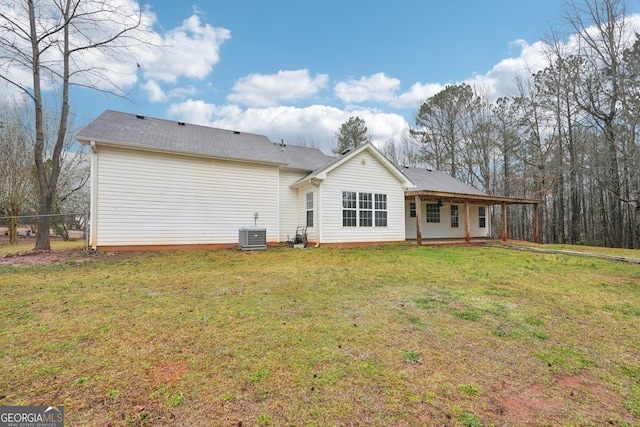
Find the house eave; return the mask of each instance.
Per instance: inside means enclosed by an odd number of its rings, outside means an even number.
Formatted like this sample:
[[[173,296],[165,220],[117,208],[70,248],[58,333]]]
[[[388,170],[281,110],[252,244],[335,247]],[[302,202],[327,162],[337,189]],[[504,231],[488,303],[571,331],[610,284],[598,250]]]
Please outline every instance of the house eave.
[[[323,180],[324,182],[324,178],[319,178],[318,176],[314,176],[310,177],[306,176],[290,185],[289,187],[293,189],[298,189],[308,184],[318,187]]]
[[[451,203],[462,203],[466,202],[471,203],[492,205],[493,204],[541,204],[545,201],[538,199],[516,198],[475,194],[467,194],[425,190],[409,190],[405,192],[405,200],[414,200],[416,196],[423,200],[440,200]]]

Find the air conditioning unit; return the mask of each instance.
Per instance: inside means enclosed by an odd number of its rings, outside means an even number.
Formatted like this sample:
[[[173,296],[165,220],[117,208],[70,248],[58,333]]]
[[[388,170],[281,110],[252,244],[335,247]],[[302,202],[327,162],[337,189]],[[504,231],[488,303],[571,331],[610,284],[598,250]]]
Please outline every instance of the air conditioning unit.
[[[240,228],[239,233],[239,245],[242,250],[267,250],[266,239],[266,229],[262,228],[250,227]]]

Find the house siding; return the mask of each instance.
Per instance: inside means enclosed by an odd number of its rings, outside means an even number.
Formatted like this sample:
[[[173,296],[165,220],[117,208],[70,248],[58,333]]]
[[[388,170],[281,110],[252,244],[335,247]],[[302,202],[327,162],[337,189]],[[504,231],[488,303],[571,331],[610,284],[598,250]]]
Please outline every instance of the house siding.
[[[297,226],[304,225],[300,218],[299,191],[289,187],[294,183],[304,177],[307,174],[303,172],[292,171],[284,169],[280,171],[280,233],[279,240],[283,242],[294,238]]]
[[[116,148],[98,145],[95,171],[99,190],[93,206],[95,230],[94,241],[96,246],[229,244],[238,243],[238,228],[254,226],[254,213],[258,213],[257,226],[267,228],[267,241],[278,241],[279,235],[278,193],[278,168],[270,166]]]
[[[314,218],[312,227],[307,227],[307,237],[308,241],[317,243],[317,237],[318,223],[320,216],[318,206],[318,193],[319,195],[318,187],[308,184],[307,184],[299,188],[298,203],[299,214],[298,221],[298,225],[306,226],[306,193],[313,193],[313,214]]]
[[[382,242],[401,241],[405,240],[404,212],[404,190],[400,181],[394,176],[368,151],[363,151],[347,162],[337,167],[327,174],[327,179],[323,181],[318,192],[320,199],[317,205],[321,207],[323,213],[319,216],[320,238],[320,243],[335,243]],[[342,227],[342,191],[364,192],[387,195],[387,227]]]
[[[451,227],[451,204],[444,203],[440,210],[440,223],[426,223],[426,207],[427,203],[433,203],[423,201],[421,204],[422,216],[421,220],[422,226],[422,238],[426,239],[465,238],[465,212],[464,203],[454,204],[458,206],[459,226],[456,228]],[[470,230],[470,237],[488,237],[491,223],[490,218],[490,208],[486,205],[486,227],[482,228],[479,227],[479,205],[475,204],[469,204]],[[407,239],[417,239],[416,224],[416,218],[410,216],[410,201],[405,201],[405,220],[406,226],[405,230]]]

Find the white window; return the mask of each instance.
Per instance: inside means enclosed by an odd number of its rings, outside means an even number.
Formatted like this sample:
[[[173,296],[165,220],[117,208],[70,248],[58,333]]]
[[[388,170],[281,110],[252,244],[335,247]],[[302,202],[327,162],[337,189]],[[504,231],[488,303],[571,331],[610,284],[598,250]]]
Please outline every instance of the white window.
[[[451,228],[458,228],[459,226],[459,210],[457,205],[451,205]]]
[[[357,226],[362,227],[386,227],[388,222],[387,205],[387,195],[362,192],[357,193],[355,192],[342,191],[342,224],[346,227],[353,227]]]
[[[426,206],[426,222],[429,223],[440,223],[440,206],[439,204],[431,203],[427,203]]]
[[[356,192],[349,192],[343,191],[342,194],[343,220],[343,226],[354,227],[356,226],[357,211],[357,207]]]
[[[309,227],[313,227],[314,221],[313,215],[314,211],[313,202],[313,196],[314,196],[313,192],[308,192],[310,193],[306,193],[306,226]]]
[[[480,206],[479,209],[479,228],[486,228],[486,207],[482,206]]]
[[[409,210],[410,216],[411,218],[415,218],[417,214],[416,213],[416,203],[414,202],[410,202],[409,205]]]
[[[371,193],[359,193],[359,226],[364,227],[369,227],[373,226],[373,217],[372,212],[373,208],[372,195]]]
[[[375,202],[374,206],[375,210],[375,227],[387,227],[387,194],[375,194]]]

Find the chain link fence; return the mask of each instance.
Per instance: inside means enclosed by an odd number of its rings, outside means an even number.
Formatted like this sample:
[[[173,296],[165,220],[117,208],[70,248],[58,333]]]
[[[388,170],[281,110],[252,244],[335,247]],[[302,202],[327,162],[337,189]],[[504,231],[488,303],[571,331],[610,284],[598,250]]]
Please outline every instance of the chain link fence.
[[[0,256],[31,251],[35,247],[38,221],[39,215],[29,215],[27,216],[0,216]],[[49,231],[52,250],[85,250],[88,245],[88,214],[70,213],[66,214],[51,214],[51,227]]]

